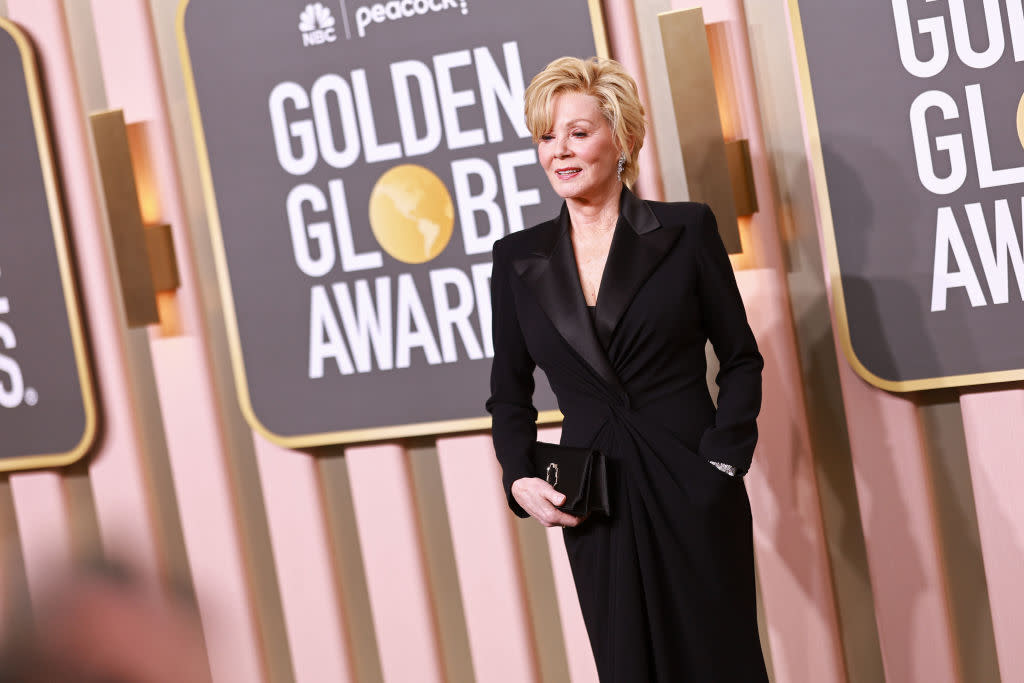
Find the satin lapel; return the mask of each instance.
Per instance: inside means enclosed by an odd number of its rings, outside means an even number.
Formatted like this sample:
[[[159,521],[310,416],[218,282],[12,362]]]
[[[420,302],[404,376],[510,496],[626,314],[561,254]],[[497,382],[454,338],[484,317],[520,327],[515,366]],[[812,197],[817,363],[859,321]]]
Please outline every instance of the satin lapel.
[[[613,333],[619,321],[640,288],[671,248],[681,231],[673,227],[662,227],[648,205],[624,188],[620,208],[620,217],[607,258],[597,302],[596,321],[596,333],[602,348],[607,348]]]
[[[551,233],[542,238],[542,243],[532,255],[514,261],[514,268],[565,341],[584,359],[607,385],[622,392],[622,386],[603,348],[597,338],[582,292],[569,232],[569,220],[567,210],[563,204],[562,215],[547,226]]]

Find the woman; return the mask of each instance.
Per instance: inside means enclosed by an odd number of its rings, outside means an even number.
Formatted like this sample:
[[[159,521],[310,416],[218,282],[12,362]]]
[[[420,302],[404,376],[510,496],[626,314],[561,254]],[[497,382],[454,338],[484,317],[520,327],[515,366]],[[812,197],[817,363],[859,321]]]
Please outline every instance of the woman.
[[[742,476],[749,467],[756,441],[763,366],[714,217],[706,204],[643,202],[630,192],[646,127],[634,82],[616,61],[562,58],[546,66],[525,91],[526,117],[548,180],[565,201],[559,217],[499,240],[493,250],[492,298],[495,352],[487,407],[493,417],[493,435],[509,505],[519,517],[533,516],[546,526],[561,526],[593,652],[603,683],[747,683],[767,681],[757,630],[750,508]],[[565,498],[531,471],[529,454],[536,436],[533,371],[537,365],[546,373],[564,416],[562,444],[598,448],[607,456],[612,515],[581,519],[557,510]],[[717,411],[706,386],[705,344],[710,338],[720,362]]]

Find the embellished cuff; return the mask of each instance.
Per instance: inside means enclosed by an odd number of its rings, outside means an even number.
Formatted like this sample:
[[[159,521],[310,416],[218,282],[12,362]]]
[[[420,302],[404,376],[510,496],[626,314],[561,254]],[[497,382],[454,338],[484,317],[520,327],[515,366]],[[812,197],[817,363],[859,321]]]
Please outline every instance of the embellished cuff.
[[[714,461],[709,461],[709,463],[717,469],[726,474],[730,476],[737,476],[737,468],[731,465],[725,463]]]

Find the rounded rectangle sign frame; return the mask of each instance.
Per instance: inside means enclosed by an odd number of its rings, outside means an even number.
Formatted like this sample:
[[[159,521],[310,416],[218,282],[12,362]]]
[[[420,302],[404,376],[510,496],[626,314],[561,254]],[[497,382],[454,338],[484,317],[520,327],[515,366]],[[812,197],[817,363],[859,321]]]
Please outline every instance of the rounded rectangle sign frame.
[[[87,454],[98,434],[98,409],[96,403],[95,387],[86,340],[60,196],[59,187],[42,87],[33,46],[27,34],[13,22],[0,16],[0,31],[11,37],[19,51],[31,114],[39,165],[42,175],[57,264],[59,272],[81,398],[83,427],[81,435],[73,447],[63,452],[32,452],[0,458],[0,471],[11,471],[66,466],[77,461]]]
[[[293,435],[278,434],[267,427],[255,413],[247,377],[234,295],[231,288],[227,254],[213,178],[209,148],[202,120],[194,69],[186,34],[186,11],[193,0],[180,0],[177,18],[177,35],[188,105],[211,239],[219,292],[224,313],[229,351],[240,410],[252,429],[271,442],[284,447],[298,449],[329,445],[358,443],[416,436],[436,435],[490,429],[491,417],[485,416],[390,425]],[[586,0],[597,56],[604,58],[610,54],[600,0]],[[537,423],[560,423],[563,414],[557,410],[539,410]]]
[[[1024,379],[1024,367],[1000,370],[931,376],[901,380],[888,379],[873,372],[857,354],[852,340],[847,294],[844,290],[833,210],[825,164],[821,130],[816,106],[807,46],[799,0],[787,0],[795,50],[800,93],[809,148],[811,173],[817,205],[816,212],[821,222],[826,274],[831,286],[831,307],[841,348],[848,363],[861,378],[875,387],[892,392],[906,392],[1018,381]],[[1024,98],[1017,113],[1018,131],[1024,146]]]

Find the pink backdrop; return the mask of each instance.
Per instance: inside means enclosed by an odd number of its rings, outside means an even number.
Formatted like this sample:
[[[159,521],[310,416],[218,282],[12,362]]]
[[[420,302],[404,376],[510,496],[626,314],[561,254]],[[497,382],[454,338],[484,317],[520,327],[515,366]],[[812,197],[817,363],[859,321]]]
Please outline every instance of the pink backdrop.
[[[283,450],[251,432],[240,417],[227,367],[225,343],[174,29],[177,0],[92,0],[87,10],[56,0],[6,0],[6,14],[33,37],[43,70],[92,350],[106,425],[86,470],[90,496],[72,495],[69,475],[57,471],[9,475],[16,548],[4,560],[22,564],[31,596],[43,595],[50,580],[94,534],[105,552],[128,560],[151,580],[176,568],[187,572],[200,609],[212,677],[216,681],[509,681],[597,680],[559,533],[526,527],[506,510],[489,434],[447,436],[416,445],[430,454],[417,461],[405,443],[375,444],[315,454]],[[829,549],[806,387],[783,218],[791,213],[776,173],[780,131],[765,125],[778,94],[757,94],[766,70],[798,92],[800,75],[785,1],[759,5],[758,17],[772,12],[781,27],[775,47],[751,50],[754,27],[741,0],[707,0],[701,6],[730,81],[731,136],[749,140],[760,211],[744,223],[747,252],[737,262],[740,287],[767,364],[760,444],[749,479],[765,645],[775,682],[816,683],[850,681],[834,579],[837,554]],[[878,641],[885,678],[898,683],[965,681],[951,612],[949,584],[925,435],[915,397],[894,395],[869,387],[849,369],[834,343],[825,343],[839,359],[837,375],[860,517]],[[180,323],[143,331],[126,329],[108,246],[106,219],[91,154],[85,99],[125,111],[126,122],[141,124],[152,180],[146,219],[172,224],[183,286],[165,302]],[[1024,564],[1024,527],[1015,484],[1024,480],[1020,454],[1024,391],[992,387],[960,399],[998,665],[1003,682],[1024,680],[1018,568]],[[693,6],[685,1],[604,2],[612,53],[637,75],[650,110],[660,106],[648,83],[641,31],[651,12]],[[656,126],[641,158],[640,194],[662,199],[664,192]],[[443,539],[421,519],[424,507],[443,511]],[[816,151],[802,133],[799,162],[807,173]],[[809,274],[824,292],[829,283],[821,269]],[[428,487],[419,469],[425,461],[435,483]],[[438,577],[439,565],[454,576]]]

